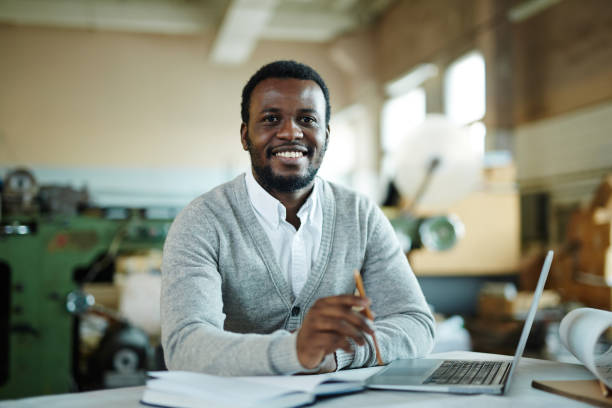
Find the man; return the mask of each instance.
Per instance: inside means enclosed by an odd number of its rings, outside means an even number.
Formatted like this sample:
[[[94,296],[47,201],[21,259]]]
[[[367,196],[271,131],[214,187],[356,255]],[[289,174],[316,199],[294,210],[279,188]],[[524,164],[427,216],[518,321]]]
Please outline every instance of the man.
[[[434,322],[417,282],[388,222],[378,207],[368,199],[316,177],[328,143],[330,106],[328,90],[320,76],[311,67],[292,61],[277,61],[261,68],[243,88],[241,137],[242,147],[250,153],[252,171],[216,188],[193,201],[176,218],[168,235],[164,249],[161,304],[162,340],[168,367],[224,375],[258,375],[332,371],[343,368],[376,365],[372,336],[375,331],[383,360],[421,356],[429,352],[433,344]],[[353,272],[361,270],[369,300],[353,295],[355,288]],[[369,321],[358,311],[369,304],[376,315],[375,321]]]

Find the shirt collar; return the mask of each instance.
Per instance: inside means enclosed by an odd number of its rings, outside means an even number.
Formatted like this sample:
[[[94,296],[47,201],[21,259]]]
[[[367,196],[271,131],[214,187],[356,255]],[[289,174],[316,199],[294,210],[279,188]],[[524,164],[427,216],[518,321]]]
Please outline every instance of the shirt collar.
[[[286,220],[286,209],[282,203],[266,191],[255,179],[251,171],[247,171],[245,177],[247,191],[252,205],[256,212],[273,227],[277,228],[280,222]],[[309,197],[298,211],[298,216],[302,222],[312,221],[314,214],[314,210],[317,200],[319,185],[318,177],[315,177],[313,190]]]

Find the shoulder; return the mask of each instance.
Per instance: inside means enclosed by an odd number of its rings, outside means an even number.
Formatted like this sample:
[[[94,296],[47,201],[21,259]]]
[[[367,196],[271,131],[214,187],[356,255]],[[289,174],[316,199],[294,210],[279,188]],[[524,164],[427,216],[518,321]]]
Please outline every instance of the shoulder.
[[[200,224],[204,222],[223,219],[232,213],[231,208],[236,208],[240,206],[240,197],[245,194],[242,190],[245,190],[243,173],[232,180],[217,186],[205,193],[192,200],[187,206],[180,211],[175,220],[175,224],[187,225],[191,225],[196,222]]]
[[[227,211],[229,205],[235,205],[239,195],[240,190],[245,190],[243,173],[232,180],[217,186],[205,193],[192,200],[183,210],[183,212],[191,213],[194,212],[205,212],[216,211],[224,209]]]
[[[321,188],[324,201],[331,201],[335,203],[336,208],[340,214],[348,212],[351,213],[355,212],[359,215],[363,216],[368,214],[375,213],[379,208],[375,201],[363,194],[344,186],[335,183],[320,179],[322,188]]]

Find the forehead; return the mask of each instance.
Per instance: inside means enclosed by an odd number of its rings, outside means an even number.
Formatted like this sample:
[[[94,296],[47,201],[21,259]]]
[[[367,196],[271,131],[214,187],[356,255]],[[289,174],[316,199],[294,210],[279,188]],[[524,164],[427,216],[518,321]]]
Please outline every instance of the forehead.
[[[292,78],[269,78],[262,81],[255,87],[251,96],[251,100],[250,109],[255,112],[271,108],[280,109],[284,108],[307,109],[313,109],[319,111],[323,116],[325,112],[325,98],[323,92],[317,83],[311,80],[304,80]]]

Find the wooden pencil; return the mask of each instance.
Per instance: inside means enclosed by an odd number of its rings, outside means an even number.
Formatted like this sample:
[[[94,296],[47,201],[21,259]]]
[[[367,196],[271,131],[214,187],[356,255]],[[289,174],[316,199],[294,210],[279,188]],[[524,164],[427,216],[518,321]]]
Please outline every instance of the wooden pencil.
[[[354,274],[354,278],[356,283],[357,289],[361,297],[365,298],[366,294],[362,279],[359,271],[355,269]],[[377,340],[375,333],[373,333],[372,336],[375,348],[376,357],[379,365],[384,365],[379,348]],[[369,319],[373,321],[374,320],[374,316],[369,307],[367,305],[364,309],[365,316]]]

